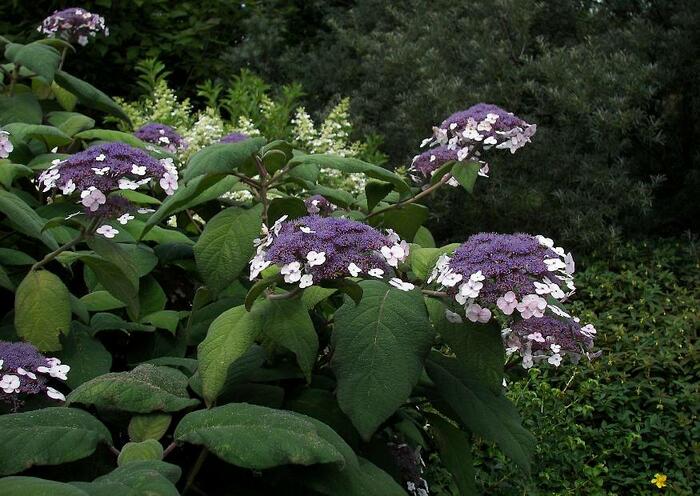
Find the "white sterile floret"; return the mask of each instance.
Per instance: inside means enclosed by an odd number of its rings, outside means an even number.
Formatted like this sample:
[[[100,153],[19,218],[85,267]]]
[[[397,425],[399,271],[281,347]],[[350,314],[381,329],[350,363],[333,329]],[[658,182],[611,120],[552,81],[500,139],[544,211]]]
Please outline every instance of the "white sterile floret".
[[[292,283],[297,282],[301,279],[302,275],[300,270],[301,266],[300,263],[295,261],[288,264],[282,266],[280,272],[284,277],[284,281],[288,283]]]
[[[131,172],[136,175],[145,175],[146,173],[146,166],[139,166],[135,164],[132,164]]]
[[[94,173],[101,176],[106,174],[106,173],[110,171],[110,167],[106,166],[108,167],[96,168],[91,168]]]
[[[352,277],[358,277],[358,276],[361,272],[361,268],[354,263],[350,263],[348,266],[348,270],[350,273]]]
[[[271,262],[264,260],[263,255],[257,255],[250,262],[251,266],[250,271],[250,281],[254,280],[261,272],[271,264]]]
[[[127,178],[120,178],[118,181],[118,185],[119,189],[124,190],[134,190],[138,189],[139,185],[138,183]]]
[[[306,257],[310,267],[323,265],[326,261],[325,252],[317,252],[312,250],[308,253]]]
[[[442,278],[438,280],[441,284],[447,287],[453,287],[463,279],[463,275],[455,272],[450,272],[446,274]]]
[[[516,308],[520,312],[523,319],[528,319],[532,317],[541,317],[544,315],[544,311],[547,307],[547,303],[545,299],[535,294],[529,294],[524,296],[521,302],[517,304]]]
[[[97,189],[93,186],[81,192],[81,203],[87,208],[91,211],[95,211],[102,205],[106,203],[106,197],[101,191]]]
[[[456,324],[461,324],[463,321],[461,317],[458,313],[453,312],[448,309],[445,309],[445,318],[450,322]]]
[[[41,373],[48,374],[52,377],[57,378],[63,380],[67,380],[67,374],[70,370],[70,366],[61,363],[61,360],[57,358],[47,358],[47,366],[41,366],[37,367],[37,372]]]
[[[540,332],[535,332],[530,334],[526,337],[530,340],[535,341],[541,343],[545,342],[545,339]]]
[[[596,334],[597,332],[595,328],[592,324],[587,324],[581,328],[581,332],[588,337],[593,338]]]
[[[46,393],[48,397],[54,399],[58,400],[65,401],[65,396],[59,391],[52,387],[48,386],[47,385]]]
[[[170,172],[165,172],[159,182],[160,185],[163,189],[167,195],[173,195],[178,188],[178,179],[177,175]]]
[[[37,377],[36,376],[33,372],[27,371],[24,369],[20,367],[18,367],[16,371],[20,375],[26,376],[33,380],[36,380]]]
[[[412,283],[406,282],[398,278],[394,278],[390,279],[389,284],[403,291],[410,291],[414,289],[415,287]]]
[[[95,157],[95,161],[101,162],[105,160],[106,158],[107,157],[103,154],[101,154]]]
[[[557,344],[551,344],[550,347],[553,353],[558,354],[561,350],[561,346]]]
[[[558,259],[545,259],[544,262],[547,267],[548,271],[553,272],[558,270],[562,270],[566,269],[566,265],[562,260],[557,258]]]
[[[561,364],[562,358],[561,354],[556,353],[547,359],[548,363],[553,365],[557,367]]]
[[[117,220],[120,224],[125,225],[131,220],[134,219],[134,216],[128,213],[124,213],[124,214],[118,217]]]
[[[470,303],[466,308],[466,315],[467,319],[473,322],[487,323],[491,317],[491,312],[488,308],[484,308],[479,305],[475,303]]]
[[[4,392],[8,394],[12,393],[19,392],[20,380],[18,376],[11,374],[7,374],[2,376],[0,380],[0,387]]]
[[[114,238],[119,232],[120,231],[107,224],[100,226],[96,231],[96,233],[101,235],[105,237],[106,238]]]
[[[62,194],[67,195],[69,195],[75,191],[76,187],[75,183],[71,180],[68,180],[63,186],[61,189]]]
[[[313,276],[309,274],[308,274],[301,276],[301,277],[299,281],[299,288],[305,288],[311,286],[313,283]]]
[[[311,228],[304,226],[300,226],[300,230],[304,233],[306,234],[315,233]]]
[[[496,302],[497,307],[506,315],[511,315],[515,309],[518,303],[515,293],[512,291],[507,291],[504,296],[498,298]]]
[[[372,268],[374,269],[370,269],[368,272],[369,275],[377,278],[382,278],[384,273],[384,272],[382,269],[378,268]]]
[[[571,318],[571,315],[569,314],[561,308],[555,305],[547,305],[547,309],[548,307],[552,312],[554,314],[561,317],[567,318]]]

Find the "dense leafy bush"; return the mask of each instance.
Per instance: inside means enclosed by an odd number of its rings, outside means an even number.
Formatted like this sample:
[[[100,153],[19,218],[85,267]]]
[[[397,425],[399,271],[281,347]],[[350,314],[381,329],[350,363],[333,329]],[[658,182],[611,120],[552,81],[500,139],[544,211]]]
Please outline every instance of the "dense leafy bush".
[[[518,477],[519,471],[483,443],[475,452],[475,464],[483,468],[481,482],[484,494],[587,495],[658,494],[663,492],[649,482],[657,472],[667,476],[666,493],[682,495],[698,494],[700,482],[695,467],[699,464],[697,445],[700,435],[698,427],[698,367],[697,332],[700,327],[698,254],[685,241],[648,244],[623,244],[600,252],[579,276],[581,312],[599,325],[603,358],[590,366],[553,370],[534,370],[510,384],[508,395],[525,415],[524,422],[538,438],[536,469],[531,479]],[[449,480],[440,479],[438,470],[433,474],[440,483],[431,485],[437,494],[459,494],[449,490]]]
[[[62,70],[76,38],[82,45],[85,30],[103,23],[83,10],[56,13],[46,23],[53,38],[22,44],[0,37],[4,57],[0,97],[0,213],[0,286],[14,305],[4,309],[0,337],[0,494],[42,495],[123,493],[173,495],[182,492],[279,494],[426,495],[421,451],[437,449],[463,495],[476,492],[469,447],[474,435],[489,439],[524,471],[529,471],[535,443],[503,389],[504,364],[529,368],[592,360],[595,328],[566,313],[573,290],[574,258],[542,235],[480,233],[458,244],[437,247],[426,224],[429,209],[420,200],[452,186],[474,193],[478,178],[487,174],[491,155],[512,153],[529,144],[537,127],[494,105],[478,104],[447,117],[423,143],[427,148],[408,171],[418,186],[389,170],[354,157],[305,151],[282,139],[238,134],[201,148],[183,160],[188,141],[164,123],[151,123],[131,133],[96,126],[104,112],[130,128],[129,115],[101,90]],[[365,175],[365,187],[356,194],[319,183],[322,169]],[[247,198],[229,197],[230,190],[247,191]]]

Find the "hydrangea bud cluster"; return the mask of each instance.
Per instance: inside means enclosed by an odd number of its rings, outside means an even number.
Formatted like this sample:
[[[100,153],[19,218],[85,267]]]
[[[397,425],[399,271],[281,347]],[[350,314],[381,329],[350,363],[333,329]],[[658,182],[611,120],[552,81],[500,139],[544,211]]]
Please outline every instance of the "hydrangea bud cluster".
[[[187,148],[187,143],[182,136],[175,131],[172,127],[163,124],[155,123],[150,123],[141,127],[135,131],[134,136],[148,143],[154,144],[159,146],[171,153],[176,153]]]
[[[348,219],[312,215],[288,221],[284,215],[269,230],[264,227],[262,239],[256,240],[257,254],[250,262],[250,280],[255,279],[264,269],[273,264],[278,266],[285,282],[298,285],[303,288],[326,281],[346,277],[372,277],[381,279],[408,257],[409,245],[390,230],[385,234],[368,225]],[[388,283],[401,290],[410,291],[415,286],[394,277]]]
[[[21,395],[46,394],[50,399],[65,400],[64,394],[52,387],[47,385],[50,378],[66,380],[70,367],[64,364],[57,358],[48,358],[44,356],[31,344],[22,342],[12,342],[0,341],[0,401],[12,404],[16,409],[21,403]]]
[[[0,159],[4,159],[9,157],[10,153],[15,149],[12,143],[9,138],[9,133],[6,131],[0,130]]]
[[[70,8],[59,11],[56,11],[44,20],[37,30],[51,38],[58,37],[72,43],[76,42],[84,47],[88,42],[90,37],[94,37],[101,32],[106,36],[109,36],[109,31],[105,24],[105,19],[97,14],[91,13],[84,9],[78,8]]]
[[[220,143],[235,143],[243,141],[249,138],[249,136],[243,133],[235,132],[224,136],[220,139]]]
[[[312,215],[319,215],[326,216],[330,214],[337,209],[337,206],[329,201],[324,196],[320,195],[314,195],[304,200],[308,213]]]
[[[44,192],[54,189],[67,196],[75,194],[87,215],[101,219],[115,219],[123,225],[135,217],[130,213],[136,208],[133,204],[116,192],[128,190],[135,190],[156,180],[167,195],[172,195],[178,187],[178,172],[171,158],[156,160],[143,151],[121,143],[109,143],[91,147],[64,160],[58,159],[52,162],[51,166],[40,174],[38,181]],[[97,233],[110,238],[120,232],[107,224],[97,228]],[[140,213],[148,209],[139,209]]]
[[[428,178],[442,165],[450,160],[462,161],[467,159],[476,160],[482,164],[480,175],[486,176],[488,172],[488,165],[480,159],[480,151],[492,148],[509,150],[513,153],[530,141],[536,130],[536,125],[528,123],[511,113],[493,104],[480,103],[465,110],[454,113],[433,129],[433,136],[424,140],[421,145],[435,147],[413,158],[412,171]]]
[[[548,238],[523,234],[507,234],[481,233],[472,236],[454,252],[453,256],[442,255],[438,260],[427,282],[434,283],[459,305],[464,308],[464,317],[473,322],[485,323],[491,321],[493,311],[499,311],[507,320],[514,321],[515,336],[525,337],[517,348],[523,358],[523,365],[531,364],[533,346],[528,346],[529,341],[545,335],[548,348],[535,347],[539,354],[559,355],[549,362],[558,365],[564,353],[578,356],[592,345],[592,340],[556,339],[566,328],[567,336],[584,336],[569,329],[580,329],[578,322],[562,309],[561,305],[575,290],[573,275],[575,268],[573,257]],[[448,310],[446,316],[449,321],[457,323],[462,322],[462,315]],[[531,324],[541,328],[551,324],[549,331],[542,329],[532,332],[525,332]],[[590,326],[585,327],[591,335],[596,331]]]

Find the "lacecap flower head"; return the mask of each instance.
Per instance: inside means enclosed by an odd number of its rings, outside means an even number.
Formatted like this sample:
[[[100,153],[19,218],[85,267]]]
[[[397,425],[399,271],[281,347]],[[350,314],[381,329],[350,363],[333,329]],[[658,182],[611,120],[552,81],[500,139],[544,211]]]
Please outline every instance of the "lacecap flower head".
[[[243,141],[249,138],[249,136],[245,134],[241,133],[232,133],[225,136],[224,136],[220,139],[220,143],[235,143]]]
[[[432,148],[415,157],[411,168],[414,174],[430,177],[438,168],[449,160],[462,161],[469,159],[481,163],[480,174],[485,177],[488,173],[488,165],[481,160],[481,151],[492,148],[509,150],[513,153],[530,141],[536,130],[536,125],[528,123],[511,113],[493,104],[480,103],[465,110],[454,113],[433,129],[433,136],[424,140],[421,146],[428,145]]]
[[[45,34],[49,37],[57,37],[72,43],[76,42],[82,46],[88,43],[89,38],[93,37],[102,32],[105,36],[109,36],[109,31],[105,23],[105,18],[81,8],[69,8],[59,11],[55,11],[51,16],[47,17],[37,29],[41,33]]]
[[[49,168],[39,175],[39,184],[44,192],[54,189],[66,196],[75,194],[87,215],[103,219],[116,219],[123,225],[133,218],[130,213],[136,206],[118,194],[119,191],[132,190],[157,182],[167,195],[172,195],[178,187],[178,172],[171,159],[156,160],[143,151],[122,143],[109,143],[91,147],[64,160],[55,160]],[[99,233],[112,238],[118,231],[113,229],[108,233]],[[106,230],[108,225],[100,228]]]
[[[15,149],[12,143],[9,138],[9,132],[2,130],[0,130],[0,159],[4,159],[9,157],[10,153]]]
[[[448,311],[447,318],[453,322],[460,322],[465,318],[470,321],[486,323],[491,320],[493,312],[500,312],[507,320],[515,322],[511,327],[517,334],[551,336],[562,335],[562,329],[580,329],[578,322],[563,309],[562,304],[575,290],[573,275],[575,268],[573,257],[548,238],[523,234],[480,233],[472,236],[454,252],[453,256],[444,255],[439,258],[427,282],[434,283],[459,305],[464,308],[463,313]],[[569,341],[561,343],[553,337],[545,342],[556,347],[547,349],[552,356],[558,347],[564,352],[575,353]],[[580,342],[585,346],[576,348],[579,354],[592,346],[592,339]],[[531,347],[518,347],[524,358],[531,355]],[[530,323],[539,328],[532,332],[526,332]],[[592,326],[585,326],[590,335],[596,334]],[[542,328],[552,324],[552,332],[545,332]],[[541,320],[545,315],[557,317],[553,319]],[[578,331],[570,335],[579,336]]]
[[[143,126],[134,132],[134,136],[148,143],[157,145],[165,149],[172,154],[187,148],[187,143],[180,134],[179,134],[171,127],[163,124],[155,123],[150,123]]]
[[[29,395],[44,394],[50,398],[58,400],[65,400],[64,394],[47,384],[51,378],[66,380],[70,367],[64,364],[57,358],[48,358],[44,356],[31,344],[22,342],[12,342],[0,341],[0,400],[12,405],[15,409],[21,405],[23,398]]]
[[[295,284],[303,288],[326,281],[346,277],[366,277],[383,278],[389,275],[392,267],[396,268],[409,255],[409,246],[392,231],[385,233],[365,224],[349,219],[312,215],[288,221],[283,216],[270,229],[264,228],[262,239],[257,240],[257,255],[251,260],[250,279],[255,279],[264,269],[273,264],[278,266],[285,282]],[[414,286],[393,277],[389,283],[400,289],[411,290]]]

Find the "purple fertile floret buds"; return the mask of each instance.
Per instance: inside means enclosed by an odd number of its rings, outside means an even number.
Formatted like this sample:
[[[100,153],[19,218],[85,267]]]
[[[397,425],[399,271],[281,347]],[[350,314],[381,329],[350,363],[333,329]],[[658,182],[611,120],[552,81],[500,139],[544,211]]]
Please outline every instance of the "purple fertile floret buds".
[[[134,132],[134,136],[148,143],[154,144],[164,148],[172,154],[187,148],[187,144],[183,137],[179,134],[171,127],[163,124],[155,123],[150,123],[143,126]]]
[[[245,134],[241,133],[232,133],[225,136],[220,139],[220,143],[235,143],[243,141],[249,138],[249,136]]]
[[[289,221],[284,217],[280,219],[269,229],[263,229],[264,238],[257,240],[257,255],[251,260],[250,279],[255,279],[264,269],[273,264],[278,266],[285,282],[298,284],[301,289],[324,281],[347,277],[367,277],[382,278],[406,259],[409,253],[408,244],[400,239],[392,230],[385,234],[368,225],[348,219],[312,215]],[[406,291],[413,289],[413,285],[394,278],[390,282],[393,286]]]
[[[58,400],[65,400],[64,395],[52,387],[48,386],[48,381],[52,378],[66,380],[70,367],[64,364],[57,358],[46,358],[32,344],[21,342],[12,342],[0,341],[0,400],[10,404],[16,409],[22,404],[22,400],[26,395],[45,394],[50,398]]]
[[[70,8],[59,11],[56,11],[44,20],[37,30],[51,38],[56,37],[60,38],[72,43],[76,42],[82,46],[86,45],[90,37],[95,37],[98,33],[102,32],[105,36],[109,36],[109,31],[105,24],[105,19],[99,15],[91,13],[84,9],[80,8]]]

